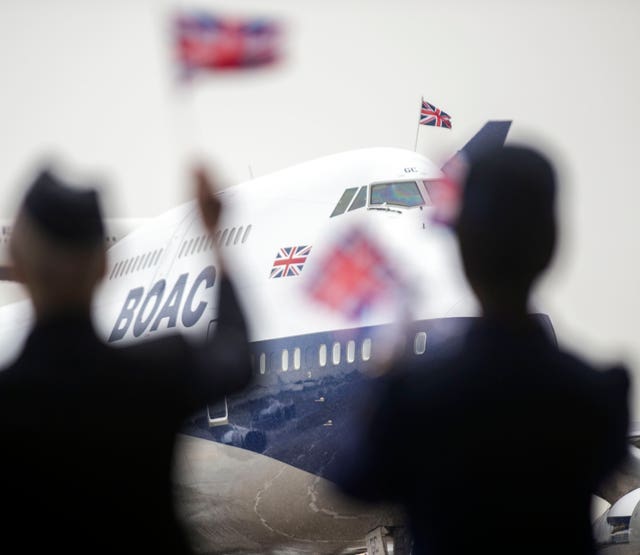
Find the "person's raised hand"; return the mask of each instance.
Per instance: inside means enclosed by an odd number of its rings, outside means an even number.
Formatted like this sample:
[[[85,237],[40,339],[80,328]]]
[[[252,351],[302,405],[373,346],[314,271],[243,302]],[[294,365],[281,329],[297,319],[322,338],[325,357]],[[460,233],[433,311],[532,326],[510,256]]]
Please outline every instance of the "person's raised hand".
[[[219,199],[215,195],[216,191],[214,183],[203,166],[199,165],[194,168],[193,175],[196,187],[196,195],[201,217],[205,227],[209,233],[214,233],[217,228],[222,210],[222,205]]]

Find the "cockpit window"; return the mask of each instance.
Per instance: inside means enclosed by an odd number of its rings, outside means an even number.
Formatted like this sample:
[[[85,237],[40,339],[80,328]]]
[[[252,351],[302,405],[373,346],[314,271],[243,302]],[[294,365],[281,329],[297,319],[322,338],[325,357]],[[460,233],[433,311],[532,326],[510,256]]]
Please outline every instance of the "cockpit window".
[[[345,190],[338,203],[329,217],[334,217],[338,215],[343,214],[359,188],[353,187]]]
[[[367,186],[361,187],[351,205],[348,210],[351,211],[364,207],[366,204]]]
[[[398,182],[396,183],[391,183],[375,184],[371,186],[370,201],[370,205],[378,205],[387,204],[408,207],[418,206],[424,204],[424,200],[415,182]]]

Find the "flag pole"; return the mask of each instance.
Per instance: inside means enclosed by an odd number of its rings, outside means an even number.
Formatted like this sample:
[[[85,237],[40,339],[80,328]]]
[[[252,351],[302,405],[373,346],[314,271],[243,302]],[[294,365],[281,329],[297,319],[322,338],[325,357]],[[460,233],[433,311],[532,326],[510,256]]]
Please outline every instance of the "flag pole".
[[[416,133],[414,145],[414,152],[418,151],[417,150],[417,145],[419,133],[420,125],[420,119],[419,117],[416,131]],[[421,97],[421,102],[420,107],[422,107],[423,97]]]

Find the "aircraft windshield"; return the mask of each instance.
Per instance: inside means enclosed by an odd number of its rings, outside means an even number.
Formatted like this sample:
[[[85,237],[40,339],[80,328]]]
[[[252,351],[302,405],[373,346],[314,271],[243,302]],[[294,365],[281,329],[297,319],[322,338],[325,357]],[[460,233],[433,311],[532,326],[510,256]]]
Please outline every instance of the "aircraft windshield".
[[[371,186],[370,201],[370,205],[378,205],[387,204],[408,207],[418,206],[424,204],[424,200],[415,182],[398,182],[396,183],[391,183],[375,184]]]

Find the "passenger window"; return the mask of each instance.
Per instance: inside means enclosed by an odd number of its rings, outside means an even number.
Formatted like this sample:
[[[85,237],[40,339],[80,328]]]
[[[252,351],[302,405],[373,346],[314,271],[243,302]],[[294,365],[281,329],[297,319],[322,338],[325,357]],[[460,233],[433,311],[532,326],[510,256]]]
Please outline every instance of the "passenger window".
[[[282,361],[282,369],[285,373],[288,369],[289,363],[289,353],[287,349],[284,349],[282,352],[281,363]]]
[[[220,240],[220,245],[224,244],[228,233],[230,231],[227,229],[225,229],[222,233]]]
[[[363,341],[361,349],[361,357],[363,361],[367,361],[370,360],[371,356],[372,346],[372,340],[369,338],[365,338]]]
[[[181,258],[182,257],[186,247],[187,243],[188,242],[184,241],[179,252],[178,257],[179,258]]]
[[[112,279],[115,273],[118,266],[118,264],[115,264],[109,276],[109,279]]]
[[[117,278],[122,276],[124,272],[124,268],[126,264],[126,261],[121,261],[119,264],[119,268],[115,276]]]
[[[250,225],[247,226],[247,227],[242,238],[242,243],[245,243],[247,240],[252,227],[251,223]]]
[[[184,254],[186,256],[188,255],[193,245],[194,241],[194,239],[193,238],[188,241],[188,244]]]
[[[214,241],[219,244],[219,240],[221,235],[221,231],[219,229],[215,234]]]
[[[203,235],[198,242],[197,252],[201,252],[201,251],[204,246],[206,239],[206,235]]]
[[[158,254],[154,263],[155,264],[157,264],[159,261],[162,255],[163,251],[163,249],[160,249],[158,252]]]
[[[414,344],[414,352],[417,356],[422,354],[426,351],[427,333],[422,331],[417,333],[415,337]]]
[[[266,370],[266,355],[265,353],[261,353],[259,359],[259,368],[260,374],[265,374]]]
[[[318,358],[320,367],[325,367],[327,362],[327,348],[325,344],[321,344],[319,348],[318,354]]]
[[[189,254],[192,255],[193,255],[196,249],[198,242],[198,238],[195,238],[190,241],[191,248],[190,246]]]
[[[240,240],[243,228],[243,226],[240,226],[237,231],[237,233],[234,241],[234,245],[236,245],[239,241]]]
[[[347,351],[346,355],[347,359],[347,362],[352,363],[354,362],[355,358],[355,342],[354,340],[350,340],[347,344]]]
[[[208,236],[208,240],[206,245],[206,249],[209,250],[213,247],[214,242],[214,238],[213,234],[212,234]]]
[[[234,236],[236,232],[236,228],[234,227],[233,227],[230,232],[227,240],[225,244],[228,246],[232,243]]]
[[[299,370],[301,366],[301,349],[296,347],[294,350],[293,357],[293,366],[294,370]]]
[[[340,363],[341,355],[341,346],[339,342],[335,342],[333,345],[332,350],[332,361],[334,365],[338,365]]]
[[[391,183],[375,184],[371,186],[370,201],[370,205],[380,205],[387,204],[408,207],[418,206],[424,204],[423,198],[415,182],[399,182],[397,183]]]

